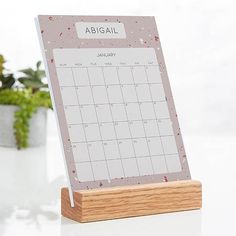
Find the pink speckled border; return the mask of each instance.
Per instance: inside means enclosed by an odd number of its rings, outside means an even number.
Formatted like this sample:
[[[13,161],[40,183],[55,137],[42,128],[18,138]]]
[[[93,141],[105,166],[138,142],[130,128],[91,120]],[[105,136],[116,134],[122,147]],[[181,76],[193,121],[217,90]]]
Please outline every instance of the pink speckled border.
[[[170,86],[157,29],[154,17],[148,16],[143,17],[139,16],[68,16],[40,15],[38,18],[43,44],[45,57],[46,57],[48,70],[52,87],[52,94],[55,100],[55,110],[58,115],[58,119],[62,140],[64,153],[68,170],[70,183],[73,190],[104,187],[111,186],[136,184],[178,180],[191,179],[190,174],[178,121]],[[130,48],[128,47],[141,48],[150,47],[155,49],[155,50],[161,73],[162,80],[165,91],[171,119],[173,124],[174,133],[178,149],[182,170],[182,172],[138,177],[115,179],[109,183],[108,180],[87,182],[80,183],[77,179],[77,177],[71,145],[65,116],[62,101],[59,84],[57,77],[53,54],[53,48]],[[125,25],[127,39],[79,39],[76,32],[75,23],[80,21],[91,22],[121,22]],[[140,42],[139,38],[143,38]]]

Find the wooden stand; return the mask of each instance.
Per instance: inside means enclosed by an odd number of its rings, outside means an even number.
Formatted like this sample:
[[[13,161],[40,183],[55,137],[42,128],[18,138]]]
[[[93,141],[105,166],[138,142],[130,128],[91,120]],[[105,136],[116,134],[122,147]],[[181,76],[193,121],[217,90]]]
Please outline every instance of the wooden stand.
[[[74,192],[74,201],[75,207],[71,208],[70,203],[68,189],[63,187],[61,190],[61,214],[66,217],[79,222],[86,222],[119,218],[156,214],[170,212],[198,209],[202,207],[202,193],[201,184],[199,181],[189,180],[181,181],[158,183],[116,187],[100,189],[86,190]]]

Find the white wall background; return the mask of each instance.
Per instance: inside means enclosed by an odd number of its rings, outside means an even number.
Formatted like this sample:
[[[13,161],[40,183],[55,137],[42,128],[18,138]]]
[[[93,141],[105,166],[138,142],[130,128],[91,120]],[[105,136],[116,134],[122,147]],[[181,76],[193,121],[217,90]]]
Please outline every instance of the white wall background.
[[[219,1],[215,0],[139,0],[134,1],[122,0],[37,0],[2,0],[0,6],[0,53],[4,54],[8,61],[7,66],[14,70],[34,65],[37,60],[42,59],[34,23],[34,17],[39,14],[58,14],[81,15],[85,14],[104,15],[155,15],[157,22],[165,58],[183,134],[188,135],[233,135],[236,131],[236,35],[236,0],[230,0]]]

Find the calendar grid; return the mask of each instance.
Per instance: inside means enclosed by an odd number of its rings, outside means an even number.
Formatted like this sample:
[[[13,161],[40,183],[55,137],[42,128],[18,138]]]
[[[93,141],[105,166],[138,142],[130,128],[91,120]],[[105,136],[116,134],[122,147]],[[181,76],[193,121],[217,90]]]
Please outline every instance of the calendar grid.
[[[115,141],[117,143],[119,154],[119,159],[114,159],[111,157],[109,157],[109,161],[114,160],[120,160],[122,167],[123,175],[126,176],[125,170],[124,169],[123,160],[128,159],[135,159],[139,175],[140,177],[140,172],[138,160],[140,158],[149,158],[151,164],[152,174],[154,173],[154,169],[152,157],[159,156],[164,156],[165,160],[166,170],[168,168],[165,151],[164,150],[162,141],[162,137],[171,137],[174,135],[161,135],[159,126],[158,122],[162,120],[170,120],[170,117],[158,118],[154,105],[154,103],[162,103],[167,101],[163,100],[154,101],[152,95],[150,87],[152,85],[159,84],[163,83],[149,83],[149,79],[147,73],[147,66],[143,65],[138,68],[144,68],[146,78],[148,82],[147,83],[142,81],[142,83],[135,81],[133,71],[136,66],[129,67],[132,77],[131,83],[121,83],[119,76],[119,69],[123,67],[113,67],[115,68],[118,80],[118,83],[113,83],[107,84],[104,73],[104,66],[99,66],[85,67],[88,78],[88,85],[80,85],[76,84],[74,77],[74,67],[69,68],[72,70],[74,85],[66,86],[61,86],[61,88],[86,88],[90,87],[93,103],[84,103],[80,106],[79,98],[77,92],[76,93],[78,101],[78,105],[76,104],[67,104],[66,107],[73,107],[78,106],[80,111],[81,117],[81,123],[67,123],[71,126],[82,124],[85,136],[85,141],[72,141],[72,143],[77,144],[81,144],[101,142],[106,164],[107,172],[109,180],[111,179],[106,152],[105,153],[104,143],[109,142]],[[81,108],[89,106],[94,106],[96,115],[96,122],[84,122],[82,117]],[[155,138],[159,136],[163,155],[151,155],[149,144],[149,138]],[[96,107],[108,105],[111,115],[113,121],[99,121]],[[131,140],[134,156],[126,157],[121,157],[120,143],[121,142],[127,140]],[[104,84],[91,84],[89,72],[91,68],[101,69]],[[93,88],[97,87],[106,88],[106,95],[108,99],[106,103],[102,103],[95,101],[93,93]],[[101,126],[105,124],[109,124],[112,123],[114,127],[115,139],[102,139]],[[124,120],[115,121],[113,115],[111,107],[115,105],[124,105],[126,119]],[[92,140],[87,141],[86,132],[86,127],[89,125],[98,125],[100,139]],[[145,139],[149,155],[147,156],[144,155],[140,156],[136,156],[136,150],[133,143],[143,139]],[[114,87],[112,86],[118,86],[122,96],[122,102],[111,102],[109,98],[108,88]],[[128,120],[127,106],[130,104],[138,104],[138,107],[141,118],[139,119]],[[152,104],[153,109],[155,114],[155,118],[149,119],[145,119],[142,114],[140,104]],[[130,138],[118,138],[117,133],[115,126],[121,123],[127,123],[129,131]],[[158,129],[158,134],[152,135],[147,136],[146,131],[144,124],[145,121],[155,121],[157,125]],[[148,89],[151,99],[144,101],[140,101],[138,95],[137,86],[147,85]],[[141,122],[144,132],[144,136],[133,137],[130,127],[134,122]],[[125,101],[124,94],[123,90],[124,86],[132,86],[135,91],[135,101]],[[88,150],[92,172],[93,172],[93,167],[92,162],[97,162],[97,160],[92,160],[90,154],[89,147]],[[79,163],[86,163],[89,161],[82,161]],[[94,172],[92,177],[95,179]]]
[[[148,158],[150,161],[152,170],[150,174],[154,174],[154,166],[152,157],[159,156],[164,156],[166,169],[168,173],[168,165],[166,159],[166,154],[163,146],[162,137],[173,137],[172,133],[168,135],[160,133],[159,121],[171,119],[167,117],[158,118],[154,104],[166,102],[164,99],[153,100],[152,92],[150,86],[155,85],[162,85],[162,83],[150,83],[147,72],[148,66],[143,65],[138,67],[144,69],[146,80],[148,82],[142,81],[135,81],[134,74],[134,69],[136,66],[127,67],[131,74],[132,80],[128,83],[121,83],[119,72],[119,69],[124,67],[114,67],[117,75],[118,83],[111,83],[107,84],[104,72],[105,66],[99,66],[85,67],[88,79],[87,84],[76,84],[74,72],[75,68],[71,67],[73,79],[73,85],[62,85],[61,88],[77,89],[76,96],[79,104],[68,104],[64,107],[78,107],[80,112],[81,122],[72,123],[68,122],[68,125],[73,126],[82,125],[85,137],[85,140],[77,141],[72,140],[72,143],[77,144],[88,144],[87,148],[90,161],[81,161],[78,163],[87,163],[89,162],[92,170],[93,179],[96,179],[93,168],[93,162],[103,162],[103,160],[91,160],[90,150],[91,143],[101,142],[107,170],[108,179],[110,182],[111,176],[107,156],[104,145],[108,142],[112,142],[115,141],[117,145],[119,154],[119,158],[113,158],[109,156],[109,161],[116,160],[120,160],[121,163],[123,176],[127,177],[123,162],[125,159],[135,159],[139,177],[141,174],[138,159],[143,158]],[[160,137],[162,155],[151,155],[149,139]],[[97,108],[101,106],[108,106],[112,119],[111,121],[100,121],[98,117]],[[125,120],[114,121],[113,112],[111,107],[116,105],[120,105],[124,106],[125,114]],[[92,99],[92,103],[81,103],[79,99],[78,92],[80,93],[80,88],[90,88]],[[122,157],[120,148],[123,142],[129,140],[131,141],[134,156]],[[92,122],[83,120],[83,115],[81,109],[93,106],[94,108],[96,119]],[[88,140],[86,132],[86,128],[90,125],[97,125],[99,132],[99,139],[93,140]],[[101,126],[113,123],[113,129],[115,134],[115,138],[102,138]],[[156,117],[149,119],[143,117],[141,106],[142,105],[148,104],[152,105]],[[129,138],[125,137],[119,138],[115,126],[122,123],[127,124],[130,136]],[[158,134],[147,136],[144,122],[148,122],[151,121],[155,121],[157,125]],[[140,119],[135,118],[130,120],[128,118],[127,105],[138,105],[139,115],[140,113]],[[104,87],[107,98],[107,102],[95,101],[93,89],[99,88],[103,89]],[[131,130],[131,126],[135,123],[132,122],[140,122],[141,125],[144,132],[144,136],[133,137]],[[110,101],[108,89],[116,87],[121,93],[122,101]],[[138,92],[138,86],[147,86],[150,99],[148,99],[140,102]],[[143,142],[144,139],[147,150],[149,155],[137,156],[135,145],[140,145],[136,142]],[[125,100],[123,88],[133,87],[135,93],[135,97],[134,101],[129,101]],[[102,81],[95,81],[91,82],[89,70],[98,69],[100,70],[102,75]]]
[[[85,181],[108,180],[109,183],[116,178],[129,177],[141,177],[145,175],[153,175],[163,173],[171,173],[168,168],[175,171],[174,163],[177,159],[178,153],[175,147],[173,129],[171,125],[171,119],[167,107],[162,81],[153,75],[159,72],[158,66],[141,65],[117,66],[102,66],[94,64],[91,66],[84,67],[78,66],[70,66],[73,78],[73,84],[70,78],[70,73],[66,67],[58,67],[63,77],[59,77],[60,86],[62,90],[63,101],[64,107],[67,111],[67,123],[71,128],[71,143],[76,147],[74,154],[75,156],[74,161],[76,165],[78,177]],[[76,94],[77,104],[73,98],[74,90]],[[90,177],[85,174],[91,170]],[[81,117],[80,119],[77,114],[78,109]],[[64,77],[68,79],[62,81]],[[163,138],[165,143],[165,148],[163,142]],[[161,113],[158,109],[162,109]],[[84,134],[83,138],[82,129]]]
[[[91,158],[89,151],[88,152],[89,160],[91,169],[93,170],[93,168]],[[86,133],[84,125],[83,126],[83,131],[85,136],[86,144],[88,142],[87,139]],[[75,83],[73,70],[71,67],[72,76],[74,85],[75,85]],[[76,95],[78,104],[79,104],[79,100],[77,92],[76,91]],[[94,180],[95,180],[94,171],[92,171],[92,175]],[[79,110],[82,121],[83,123],[83,119],[80,109]]]

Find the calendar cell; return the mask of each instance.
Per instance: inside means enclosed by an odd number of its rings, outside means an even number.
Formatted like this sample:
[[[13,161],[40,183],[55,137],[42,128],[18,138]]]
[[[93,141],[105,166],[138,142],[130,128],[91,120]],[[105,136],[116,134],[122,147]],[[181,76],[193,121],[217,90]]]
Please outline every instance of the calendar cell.
[[[150,83],[162,83],[161,75],[159,69],[159,67],[157,66],[147,66],[146,71],[149,84]]]
[[[151,137],[153,138],[148,138],[148,144],[150,152],[150,153],[152,156],[155,155],[162,155],[163,153],[163,149],[160,137]]]
[[[72,71],[70,68],[58,68],[57,71],[57,75],[60,86],[74,86],[74,83]]]
[[[154,101],[165,101],[165,95],[164,88],[162,84],[150,84],[150,87],[152,99]]]
[[[78,124],[82,123],[82,119],[81,117],[80,110],[79,106],[66,106],[64,107],[65,111],[66,119],[68,124]]]
[[[111,109],[114,121],[127,121],[127,118],[125,106],[124,104],[112,104],[111,107]]]
[[[127,112],[128,120],[132,121],[136,120],[140,120],[142,119],[140,111],[140,108],[138,103],[128,103],[127,105],[126,103],[126,108]]]
[[[143,66],[137,66],[132,68],[134,69],[132,70],[133,72],[134,83],[137,84],[141,84],[149,82],[147,80],[146,72],[145,71],[145,67]]]
[[[110,109],[110,105],[108,104],[106,105],[95,105],[96,113],[97,111],[98,121],[101,122],[111,122],[113,121],[112,116]]]
[[[137,158],[138,166],[140,173],[140,175],[144,176],[146,175],[150,175],[154,174],[152,166],[152,163],[150,158]]]
[[[121,91],[120,85],[109,85],[108,87],[107,85],[107,90],[110,103],[123,103],[123,99]]]
[[[103,142],[106,158],[107,159],[119,159],[120,157],[118,144],[119,143],[115,140],[111,141],[105,141]]]
[[[119,80],[116,67],[106,67],[108,68],[104,68],[103,71],[105,81],[106,85],[112,85],[119,84]]]
[[[150,92],[149,85],[145,84],[144,85],[138,84],[140,85],[136,85],[136,89],[139,103],[140,102],[148,102],[152,101],[151,93]]]
[[[93,100],[92,91],[91,93],[91,88],[88,86],[84,87],[77,87],[77,92],[78,98],[80,105],[83,105],[94,104]]]
[[[118,67],[117,72],[118,70],[119,80],[120,84],[134,84],[133,80],[132,71],[131,73],[131,68],[129,67]]]
[[[136,157],[145,157],[150,155],[149,152],[147,142],[148,141],[144,138],[138,138],[140,139],[135,139],[133,140],[135,152]]]
[[[167,155],[166,158],[166,160],[168,172],[180,172],[182,168],[181,169],[180,159],[179,161],[179,156],[177,155]]]
[[[120,178],[124,177],[124,173],[121,160],[110,160],[106,163],[108,163],[108,167],[111,179]]]
[[[96,162],[93,162],[92,165],[93,170],[94,174],[94,178],[100,180],[105,180],[109,179],[109,176],[106,163],[105,161],[100,161]]]
[[[154,109],[153,104],[152,102],[147,103],[146,101],[144,104],[144,102],[140,104],[140,106],[142,117],[144,120],[147,119],[156,119],[155,113]]]
[[[94,141],[101,140],[101,138],[98,124],[86,124],[85,126],[84,124],[85,130],[87,141]]]
[[[156,174],[160,174],[167,173],[167,169],[165,157],[166,156],[162,155],[160,156],[152,156],[151,158],[153,166],[154,172]]]
[[[138,99],[136,94],[135,87],[134,85],[122,85],[121,88],[123,93],[124,101],[125,102],[127,103],[132,102],[138,102]]]
[[[78,179],[81,182],[93,181],[94,180],[92,166],[91,168],[91,163],[77,163],[76,166],[77,173]]]
[[[95,104],[108,104],[108,99],[107,95],[106,88],[105,86],[94,86],[93,85],[92,90],[94,101]]]
[[[158,124],[160,133],[160,135],[166,136],[164,135],[174,135],[173,130],[172,123],[170,119],[161,119],[163,120],[158,120]]]
[[[175,140],[174,136],[164,136],[166,137],[161,137],[162,142],[165,155],[166,154],[174,154],[178,153],[178,151]]]
[[[87,143],[76,143],[78,144],[73,144],[72,148],[74,157],[75,158],[75,162],[77,163],[79,162],[90,161],[89,154],[88,150]]]
[[[91,86],[96,85],[105,85],[103,75],[102,68],[98,67],[89,67],[88,70],[89,79],[90,83]]]
[[[133,149],[133,144],[132,140],[128,139],[124,140],[119,140],[119,142],[118,142],[121,155],[122,159],[123,158],[135,157],[134,148]]]
[[[85,136],[83,128],[83,125],[69,125],[68,128],[71,142],[80,142],[85,141]]]
[[[156,102],[154,105],[156,113],[158,119],[169,118],[170,116],[168,106],[166,102]]]
[[[94,105],[82,105],[84,106],[80,106],[80,111],[81,109],[82,116],[84,123],[97,123],[96,111]]]
[[[124,169],[125,175],[127,177],[132,177],[139,176],[139,172],[136,159],[134,158],[130,159],[123,159],[122,161]]]
[[[144,137],[146,136],[145,133],[144,126],[142,121],[130,121],[129,124],[130,129],[132,138]]]
[[[72,71],[73,71],[73,75],[76,87],[77,86],[88,86],[90,85],[89,81],[87,68],[73,68]]]
[[[61,92],[63,103],[64,106],[69,105],[78,105],[78,101],[76,93],[76,89],[72,87],[61,87]]]
[[[130,135],[130,134],[128,122],[118,122],[115,124],[115,128],[118,140],[119,139],[123,139],[132,137]]]
[[[157,120],[147,120],[143,122],[144,124],[146,135],[147,137],[160,136],[159,129],[157,124]]]
[[[105,158],[103,148],[103,143],[100,141],[96,141],[98,142],[92,142],[88,143],[88,148],[90,156],[91,161],[94,161],[105,160]]]
[[[111,140],[116,139],[116,136],[114,127],[113,123],[102,123],[104,124],[100,124],[100,128],[101,132],[102,140]]]

